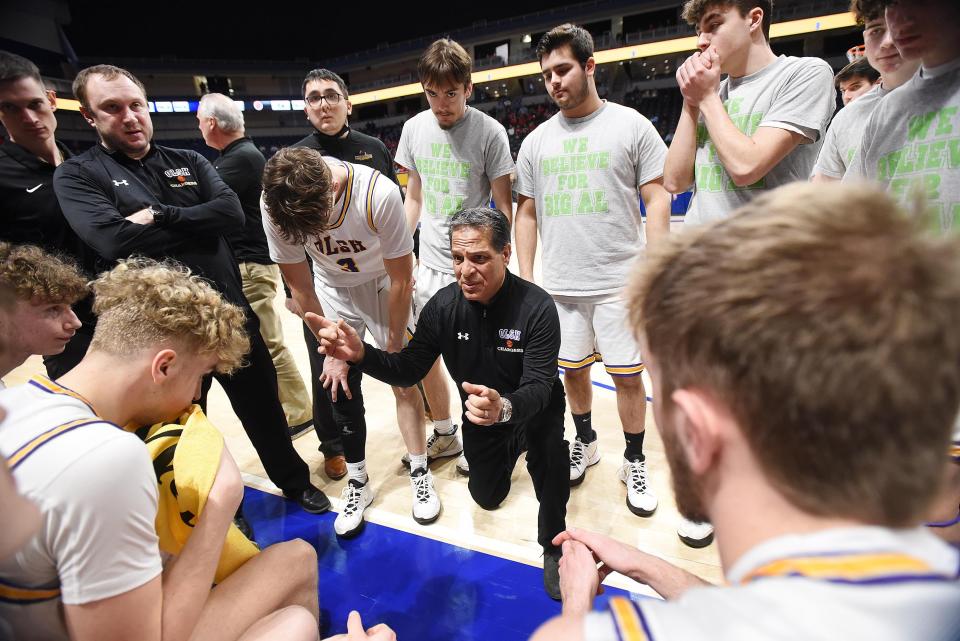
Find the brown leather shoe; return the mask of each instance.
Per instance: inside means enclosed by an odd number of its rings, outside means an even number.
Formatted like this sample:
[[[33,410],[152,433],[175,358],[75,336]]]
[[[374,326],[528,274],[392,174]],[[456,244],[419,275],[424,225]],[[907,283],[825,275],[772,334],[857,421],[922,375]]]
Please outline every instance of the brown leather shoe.
[[[324,471],[325,475],[332,480],[338,480],[342,478],[347,474],[347,470],[345,458],[342,454],[330,457],[325,457],[324,464]]]

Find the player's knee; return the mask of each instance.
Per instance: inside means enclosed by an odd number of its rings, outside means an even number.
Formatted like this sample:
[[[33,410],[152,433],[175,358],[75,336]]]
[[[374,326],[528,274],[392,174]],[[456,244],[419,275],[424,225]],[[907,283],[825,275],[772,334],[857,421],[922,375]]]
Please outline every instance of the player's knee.
[[[644,388],[642,377],[638,372],[636,375],[626,376],[616,376],[612,377],[616,389],[619,390],[629,391],[640,390]]]
[[[275,566],[283,572],[293,582],[316,585],[317,577],[317,556],[316,551],[312,546],[302,539],[297,538],[272,545],[263,552],[272,554]]]
[[[576,369],[564,369],[564,380],[574,382],[582,382],[590,379],[590,367],[584,367]]]
[[[419,392],[416,387],[394,387],[392,389],[396,399],[401,402],[411,403],[420,398]]]

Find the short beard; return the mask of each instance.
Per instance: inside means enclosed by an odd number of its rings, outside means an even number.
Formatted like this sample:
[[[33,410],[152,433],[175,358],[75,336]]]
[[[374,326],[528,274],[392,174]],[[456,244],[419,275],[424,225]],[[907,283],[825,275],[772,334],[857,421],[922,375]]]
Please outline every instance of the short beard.
[[[678,511],[684,518],[694,522],[705,522],[709,520],[700,492],[700,488],[688,463],[676,436],[673,430],[665,426],[661,430],[661,437],[671,474],[673,490]]]
[[[589,97],[589,81],[585,76],[583,84],[578,92],[574,93],[568,89],[568,104],[564,109],[556,99],[553,100],[557,106],[566,111],[575,109],[582,105]]]

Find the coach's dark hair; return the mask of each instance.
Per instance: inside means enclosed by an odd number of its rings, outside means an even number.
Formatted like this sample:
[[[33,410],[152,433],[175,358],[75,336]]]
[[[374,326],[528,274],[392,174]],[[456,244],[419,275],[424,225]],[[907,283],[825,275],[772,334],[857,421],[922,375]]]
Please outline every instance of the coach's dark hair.
[[[349,96],[347,87],[343,79],[336,73],[330,70],[323,68],[317,68],[310,71],[305,78],[302,84],[301,94],[306,98],[306,90],[308,83],[315,81],[331,81],[337,84],[344,98],[348,100]]]
[[[35,80],[43,87],[43,82],[38,67],[31,61],[23,57],[7,51],[0,50],[0,82],[9,82],[19,80],[22,78],[31,78]]]
[[[553,51],[565,45],[569,45],[574,56],[581,66],[585,66],[588,60],[594,55],[594,43],[591,35],[585,28],[569,23],[565,23],[554,28],[544,34],[539,41],[536,47],[536,53],[538,61]]]
[[[510,241],[510,224],[505,215],[498,210],[487,207],[476,207],[462,210],[456,213],[451,219],[449,226],[449,235],[452,243],[453,232],[462,227],[471,227],[490,230],[491,242],[496,252],[501,252]]]
[[[858,77],[866,79],[870,84],[874,84],[880,77],[880,73],[870,65],[866,58],[862,57],[855,60],[847,65],[836,74],[835,79],[835,86],[839,89],[842,82],[850,81]]]

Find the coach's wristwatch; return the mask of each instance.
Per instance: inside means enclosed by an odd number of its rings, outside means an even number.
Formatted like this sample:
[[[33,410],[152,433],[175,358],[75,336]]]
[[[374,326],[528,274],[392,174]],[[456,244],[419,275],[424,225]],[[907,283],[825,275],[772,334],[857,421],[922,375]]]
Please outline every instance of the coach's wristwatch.
[[[162,226],[168,222],[166,213],[164,211],[156,209],[151,205],[147,208],[153,216],[153,220],[154,224],[158,226]]]
[[[497,423],[504,423],[510,421],[512,414],[513,410],[511,401],[505,397],[501,397],[501,401],[502,405],[500,414],[498,418]]]

